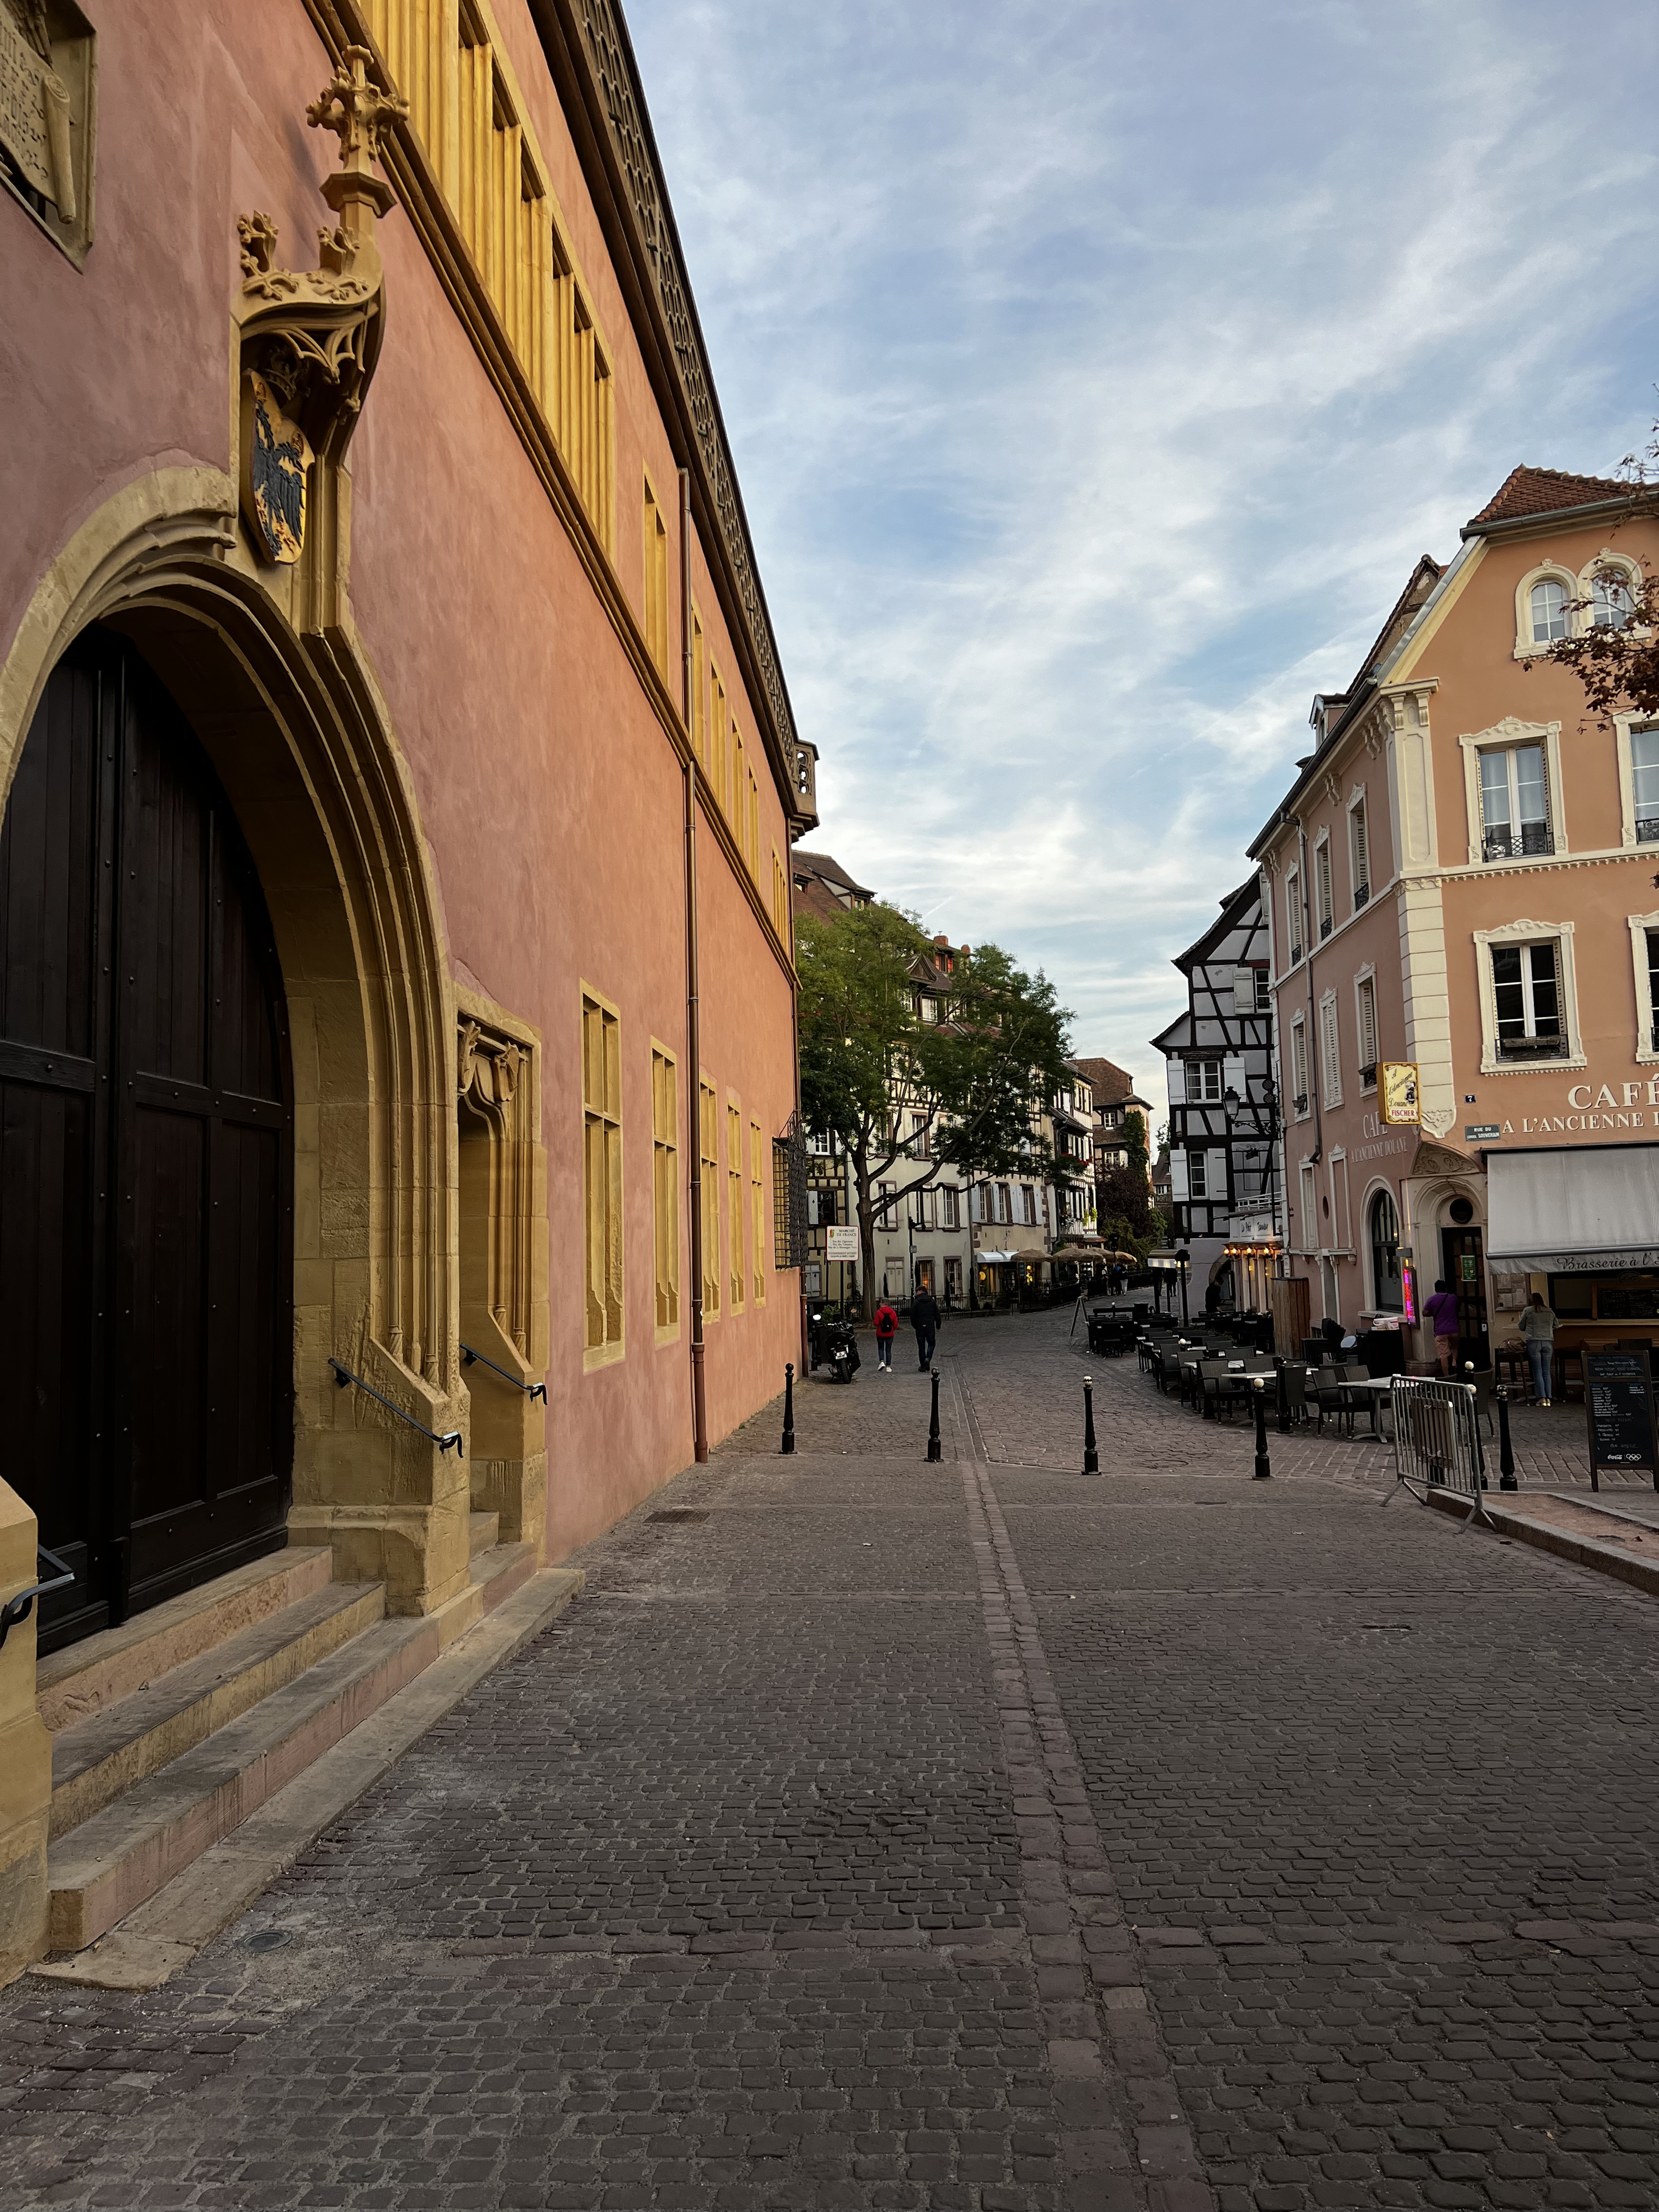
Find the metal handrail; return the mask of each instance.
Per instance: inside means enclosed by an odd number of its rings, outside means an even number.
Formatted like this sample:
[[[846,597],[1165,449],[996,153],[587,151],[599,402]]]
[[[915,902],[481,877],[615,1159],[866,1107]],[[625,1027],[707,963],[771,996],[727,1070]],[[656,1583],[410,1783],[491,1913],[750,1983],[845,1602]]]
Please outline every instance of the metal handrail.
[[[441,1434],[432,1431],[338,1360],[331,1357],[328,1363],[334,1372],[340,1389],[353,1385],[366,1392],[405,1423],[438,1445],[441,1455],[453,1447],[459,1456],[464,1456],[463,1437],[460,1431]]]
[[[40,1560],[45,1560],[57,1572],[53,1577],[37,1583],[19,1593],[0,1609],[0,1648],[3,1646],[11,1626],[27,1618],[34,1599],[72,1585],[76,1576],[59,1558],[44,1547],[37,1545],[37,1573]]]
[[[469,1367],[474,1364],[482,1364],[530,1397],[532,1402],[539,1399],[544,1405],[547,1401],[547,1389],[545,1383],[526,1383],[463,1341],[459,1346],[463,1354],[463,1367]]]

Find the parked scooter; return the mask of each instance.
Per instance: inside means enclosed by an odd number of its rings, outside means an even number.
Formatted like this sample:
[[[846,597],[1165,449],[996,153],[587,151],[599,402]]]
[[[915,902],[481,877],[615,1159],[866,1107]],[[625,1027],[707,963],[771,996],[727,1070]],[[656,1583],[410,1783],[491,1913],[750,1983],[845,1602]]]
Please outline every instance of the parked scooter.
[[[849,1322],[824,1320],[818,1326],[815,1362],[828,1364],[836,1382],[849,1383],[861,1364],[854,1325]]]

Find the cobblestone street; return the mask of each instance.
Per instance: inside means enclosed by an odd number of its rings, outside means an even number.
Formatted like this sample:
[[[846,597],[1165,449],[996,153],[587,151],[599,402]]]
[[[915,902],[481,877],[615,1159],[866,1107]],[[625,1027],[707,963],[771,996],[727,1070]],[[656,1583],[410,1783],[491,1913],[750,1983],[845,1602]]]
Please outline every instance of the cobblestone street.
[[[1659,1903],[1652,1598],[1388,1494],[1391,1455],[1370,1441],[1273,1437],[1273,1481],[1252,1483],[1252,1436],[1162,1401],[1132,1359],[1094,1364],[1103,1478],[1080,1479],[1082,1354],[1063,1314],[949,1326],[940,1346],[945,1463],[925,1464],[928,1389],[901,1338],[895,1376],[798,1388],[799,1455],[781,1460],[773,1407],[586,1553],[587,1591],[544,1638],[483,1683],[249,1913],[158,1993],[137,1996],[24,1979],[0,1996],[0,2108],[11,2205],[962,2209],[963,2212],[1297,2212],[1310,2207],[1659,2205]],[[1577,1481],[1583,1423],[1580,1408],[1516,1417],[1523,1481]]]

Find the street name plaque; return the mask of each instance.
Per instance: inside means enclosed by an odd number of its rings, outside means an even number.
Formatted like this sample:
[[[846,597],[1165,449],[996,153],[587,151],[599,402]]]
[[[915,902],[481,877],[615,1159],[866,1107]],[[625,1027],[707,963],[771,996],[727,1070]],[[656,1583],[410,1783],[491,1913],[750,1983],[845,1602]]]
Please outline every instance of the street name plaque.
[[[1583,1354],[1592,1489],[1599,1489],[1599,1468],[1643,1469],[1652,1472],[1656,1489],[1659,1489],[1659,1451],[1656,1450],[1652,1379],[1648,1353],[1639,1351],[1588,1350]]]

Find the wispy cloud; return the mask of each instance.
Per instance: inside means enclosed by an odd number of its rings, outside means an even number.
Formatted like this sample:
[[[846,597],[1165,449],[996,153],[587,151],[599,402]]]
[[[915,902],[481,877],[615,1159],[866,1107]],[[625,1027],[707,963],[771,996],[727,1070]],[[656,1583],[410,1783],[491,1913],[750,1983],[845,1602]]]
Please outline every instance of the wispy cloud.
[[[801,728],[821,745],[822,847],[956,939],[996,938],[1057,978],[1082,1049],[1106,1051],[1152,1083],[1159,1066],[1146,1045],[1179,1000],[1169,957],[1200,932],[1302,749],[1310,694],[1345,684],[1420,551],[1450,552],[1459,527],[1517,460],[1604,471],[1642,437],[1655,374],[1655,164],[1648,112],[1659,29],[1651,11],[1611,11],[1589,33],[1548,0],[1273,0],[1240,10],[1205,0],[962,0],[898,10],[871,1],[632,0],[629,13]]]

